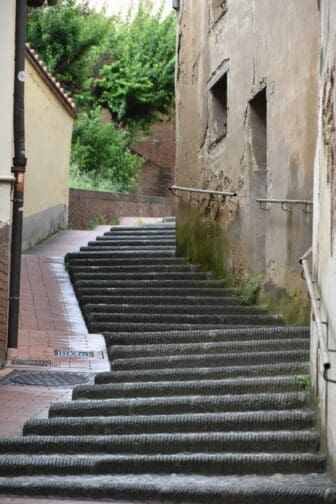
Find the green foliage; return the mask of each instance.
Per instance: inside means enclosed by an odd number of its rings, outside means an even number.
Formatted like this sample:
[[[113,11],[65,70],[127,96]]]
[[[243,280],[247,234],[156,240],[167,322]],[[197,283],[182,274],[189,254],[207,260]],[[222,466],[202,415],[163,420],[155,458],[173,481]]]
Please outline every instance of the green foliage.
[[[57,6],[51,8],[29,9],[27,29],[27,39],[49,69],[76,101],[79,117],[74,126],[70,174],[72,187],[112,191],[123,191],[132,190],[143,160],[129,151],[133,139],[130,132],[141,129],[148,130],[150,123],[170,111],[174,98],[175,30],[175,20],[173,16],[162,19],[162,11],[153,16],[141,5],[134,18],[130,16],[124,21],[119,16],[107,17],[104,11],[98,13],[88,7],[88,0],[60,0]],[[103,125],[99,109],[108,108],[112,115],[114,124]]]
[[[161,20],[161,11],[154,17],[141,5],[133,21],[129,18],[125,21],[118,19],[114,36],[107,51],[110,61],[101,67],[98,77],[94,82],[94,92],[100,104],[109,109],[115,119],[129,125],[143,126],[157,119],[159,114],[168,114],[174,101],[175,36],[175,20],[173,15]]]
[[[52,8],[30,9],[27,24],[27,39],[48,68],[63,85],[69,91],[73,94],[80,93],[85,89],[87,80],[92,73],[97,47],[113,28],[112,24],[110,19],[88,8],[85,1],[63,0]]]
[[[311,391],[311,376],[309,375],[295,375],[294,378],[295,381],[300,384],[301,387],[303,391],[307,392],[307,393]]]
[[[260,283],[256,282],[257,283],[250,283],[244,288],[244,292],[241,294],[240,299],[240,304],[244,306],[250,306],[256,304],[257,298],[259,292],[261,287]]]
[[[72,164],[76,167],[72,171],[73,180],[81,174],[85,176],[89,175],[89,179],[95,184],[95,190],[108,190],[105,186],[106,182],[110,183],[110,190],[121,191],[125,191],[131,189],[134,185],[140,168],[143,162],[142,158],[130,152],[128,148],[130,141],[129,133],[111,123],[107,124],[103,124],[101,115],[98,109],[90,113],[82,113],[75,124],[73,132],[73,145],[71,157]]]

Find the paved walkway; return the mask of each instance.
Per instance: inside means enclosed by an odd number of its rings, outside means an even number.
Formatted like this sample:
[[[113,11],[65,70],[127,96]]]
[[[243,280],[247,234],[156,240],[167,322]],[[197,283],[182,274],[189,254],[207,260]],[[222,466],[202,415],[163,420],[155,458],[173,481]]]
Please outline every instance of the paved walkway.
[[[22,256],[21,296],[18,349],[9,351],[7,365],[0,370],[0,380],[15,370],[55,370],[83,372],[99,372],[109,370],[110,366],[103,336],[88,333],[67,272],[64,267],[64,255],[68,252],[75,251],[106,231],[110,230],[110,226],[98,226],[92,231],[62,231],[28,251]],[[0,385],[0,436],[21,435],[24,422],[30,418],[38,418],[47,417],[50,403],[71,399],[71,389],[36,386],[18,386]],[[0,504],[42,504],[46,502],[45,498],[6,497],[0,495]],[[64,503],[79,504],[93,504],[97,501],[69,500],[48,498],[48,504],[60,504]],[[139,218],[122,218],[119,223],[125,227],[140,224]],[[67,351],[88,352],[88,356],[56,355]],[[157,222],[159,219],[142,219],[147,223]],[[59,349],[64,352],[54,352]]]
[[[14,370],[57,370],[77,372],[99,372],[109,370],[110,366],[103,336],[99,334],[89,334],[80,310],[67,272],[64,267],[64,255],[68,252],[75,251],[109,229],[111,226],[98,226],[92,231],[62,231],[25,253],[22,258],[21,295],[19,337],[18,349],[10,350],[6,366],[0,370],[0,380]],[[71,389],[34,386],[16,386],[0,385],[0,436],[21,435],[23,423],[30,418],[46,417],[49,406],[52,402],[71,398]],[[120,224],[124,226],[140,224],[139,219],[131,218],[122,218]],[[142,219],[149,223],[158,221],[158,219]],[[87,355],[83,354],[75,356],[73,352],[87,352]]]

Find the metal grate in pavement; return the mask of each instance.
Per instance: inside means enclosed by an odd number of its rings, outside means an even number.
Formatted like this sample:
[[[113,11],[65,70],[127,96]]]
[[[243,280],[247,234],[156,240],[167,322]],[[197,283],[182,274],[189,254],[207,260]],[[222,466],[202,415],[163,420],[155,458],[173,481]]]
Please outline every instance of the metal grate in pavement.
[[[44,366],[46,367],[51,366],[51,361],[49,360],[42,360],[22,359],[12,359],[11,364],[12,362],[12,365],[34,366]]]
[[[13,371],[0,380],[0,385],[23,386],[34,386],[57,387],[62,387],[66,388],[89,382],[93,382],[94,373],[81,373],[53,371],[30,371],[13,370]]]

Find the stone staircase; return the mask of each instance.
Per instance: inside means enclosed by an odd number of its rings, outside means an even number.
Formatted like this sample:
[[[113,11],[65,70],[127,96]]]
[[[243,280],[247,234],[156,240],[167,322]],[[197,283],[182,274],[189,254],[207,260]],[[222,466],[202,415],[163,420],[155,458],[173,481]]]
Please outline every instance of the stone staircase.
[[[315,504],[336,502],[336,490],[326,474],[326,458],[319,450],[319,436],[315,429],[316,414],[298,376],[309,374],[309,330],[305,327],[284,327],[280,316],[270,316],[257,306],[242,306],[237,290],[229,288],[175,254],[175,230],[173,222],[160,225],[130,228],[116,227],[77,253],[67,254],[66,261],[90,333],[103,332],[107,343],[112,371],[98,374],[94,384],[74,387],[72,401],[51,405],[48,419],[34,419],[25,424],[22,437],[0,439],[0,492],[4,494],[111,499],[121,501],[246,504]]]

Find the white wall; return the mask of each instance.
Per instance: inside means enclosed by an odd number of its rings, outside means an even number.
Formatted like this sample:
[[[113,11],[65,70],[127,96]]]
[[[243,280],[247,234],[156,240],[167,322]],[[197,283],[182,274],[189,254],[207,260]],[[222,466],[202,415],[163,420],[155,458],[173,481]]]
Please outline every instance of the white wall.
[[[0,176],[10,176],[12,163],[13,149],[13,88],[14,82],[15,28],[15,2],[12,0],[1,0],[0,31],[0,115],[1,119],[0,124]],[[0,182],[0,223],[9,223],[10,219],[10,193],[11,187],[9,183]]]

